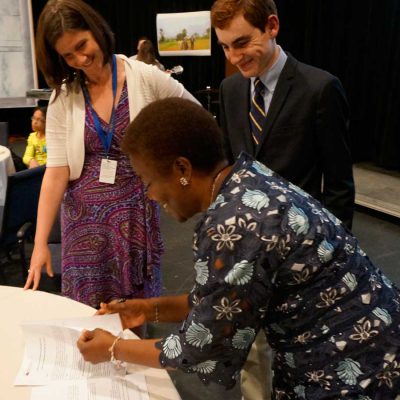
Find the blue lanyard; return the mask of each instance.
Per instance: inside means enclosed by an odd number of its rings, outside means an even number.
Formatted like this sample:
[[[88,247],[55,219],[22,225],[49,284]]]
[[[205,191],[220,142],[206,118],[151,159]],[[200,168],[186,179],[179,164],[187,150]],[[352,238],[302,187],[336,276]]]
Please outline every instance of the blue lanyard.
[[[103,146],[105,154],[108,159],[108,154],[110,149],[115,126],[114,127],[115,107],[115,102],[117,86],[117,78],[116,57],[113,53],[112,60],[112,90],[113,94],[112,111],[108,132],[103,129],[100,121],[97,114],[93,108],[91,103],[89,94],[85,85],[83,88],[83,93],[92,113],[96,131]]]

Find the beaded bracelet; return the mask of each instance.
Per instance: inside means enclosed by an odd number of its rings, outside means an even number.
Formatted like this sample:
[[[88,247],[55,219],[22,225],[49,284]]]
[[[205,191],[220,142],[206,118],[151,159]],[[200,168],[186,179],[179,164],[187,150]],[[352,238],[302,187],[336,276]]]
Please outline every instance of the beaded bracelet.
[[[122,338],[119,334],[115,339],[112,344],[108,350],[111,354],[110,361],[114,366],[115,364],[116,369],[121,369],[123,365],[122,366],[123,362],[121,360],[117,360],[115,357],[115,352],[114,354],[115,347],[117,343]]]

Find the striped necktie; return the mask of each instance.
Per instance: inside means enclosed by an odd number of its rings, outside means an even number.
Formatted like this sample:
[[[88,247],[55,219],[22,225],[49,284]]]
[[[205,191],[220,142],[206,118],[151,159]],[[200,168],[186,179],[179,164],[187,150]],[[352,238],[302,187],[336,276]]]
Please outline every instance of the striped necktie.
[[[254,93],[251,102],[250,113],[249,111],[250,126],[253,139],[256,145],[258,146],[262,135],[266,120],[265,108],[264,103],[264,98],[263,94],[265,87],[259,78],[256,78],[254,82]]]

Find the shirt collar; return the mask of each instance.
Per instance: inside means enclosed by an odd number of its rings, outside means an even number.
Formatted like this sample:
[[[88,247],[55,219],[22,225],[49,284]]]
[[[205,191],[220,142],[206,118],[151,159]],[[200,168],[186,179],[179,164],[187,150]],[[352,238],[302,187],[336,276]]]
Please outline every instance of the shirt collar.
[[[287,59],[287,55],[285,53],[279,45],[277,45],[279,52],[278,58],[277,59],[270,69],[263,73],[259,78],[270,93],[273,93],[277,84],[280,75],[285,64]],[[254,84],[255,77],[251,78],[252,86],[253,88]]]

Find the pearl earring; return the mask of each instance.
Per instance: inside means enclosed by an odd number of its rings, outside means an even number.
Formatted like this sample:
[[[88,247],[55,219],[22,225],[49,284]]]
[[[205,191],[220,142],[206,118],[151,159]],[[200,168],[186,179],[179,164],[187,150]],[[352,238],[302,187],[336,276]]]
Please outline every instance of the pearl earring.
[[[179,181],[180,181],[180,184],[184,187],[188,185],[189,184],[188,180],[184,177],[181,177]]]

